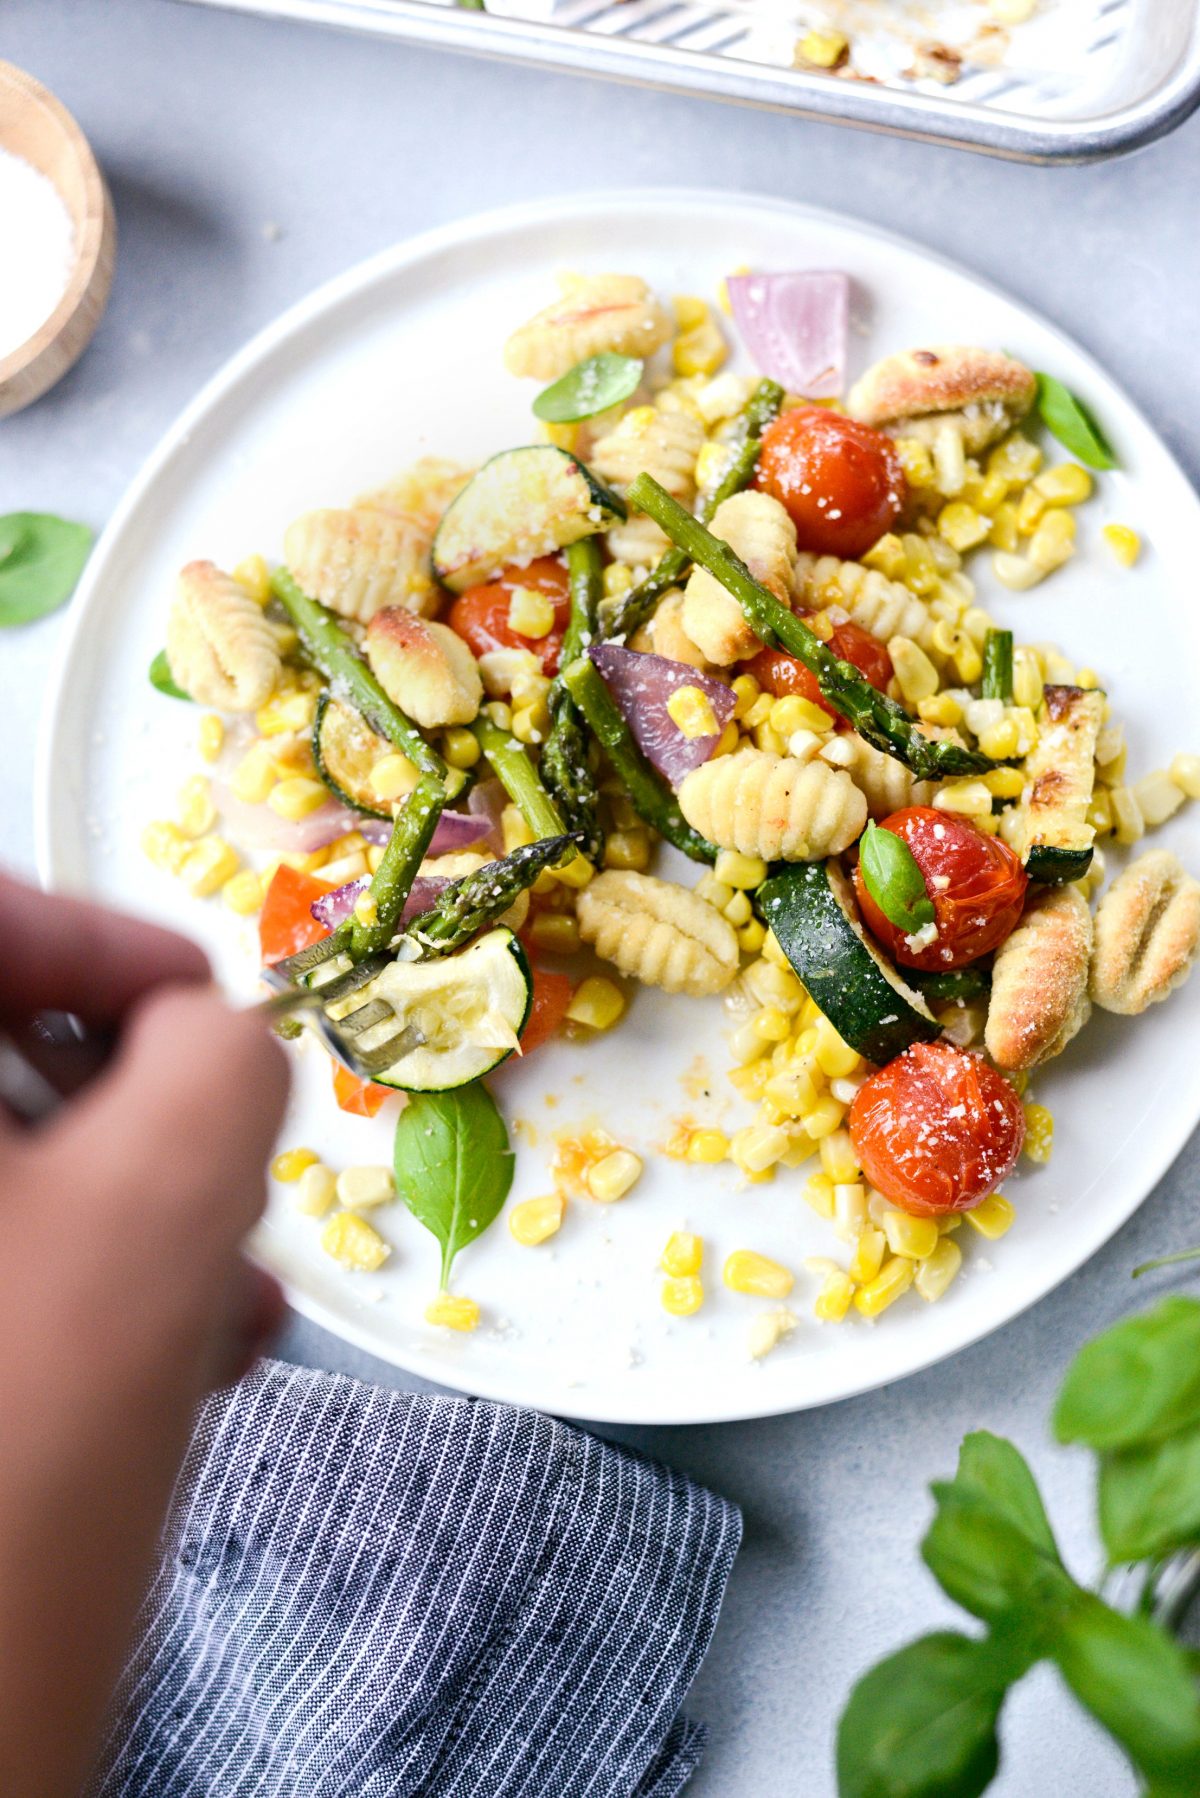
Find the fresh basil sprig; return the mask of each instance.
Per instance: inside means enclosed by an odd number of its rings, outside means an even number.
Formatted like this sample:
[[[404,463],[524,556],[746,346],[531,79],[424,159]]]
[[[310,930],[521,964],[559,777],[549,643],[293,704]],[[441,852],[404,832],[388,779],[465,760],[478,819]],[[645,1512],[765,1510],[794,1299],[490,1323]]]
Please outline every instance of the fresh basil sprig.
[[[155,689],[166,696],[190,703],[190,695],[180,688],[173,679],[166,650],[162,649],[153,659],[149,666],[148,677],[151,684]]]
[[[91,548],[93,534],[88,527],[50,514],[17,512],[0,517],[0,626],[8,627],[30,622],[51,612],[67,600],[75,588]]]
[[[532,409],[537,419],[552,423],[571,423],[595,416],[622,402],[634,393],[640,381],[644,365],[640,359],[609,352],[601,352],[578,363],[540,393],[534,401]]]
[[[898,835],[870,822],[859,843],[860,864],[867,891],[891,923],[908,934],[914,934],[935,920],[935,910],[922,873],[908,846]]]
[[[414,1095],[398,1119],[394,1147],[394,1170],[398,1194],[417,1220],[436,1237],[442,1247],[441,1283],[444,1290],[456,1255],[492,1223],[504,1205],[513,1179],[514,1159],[503,1118],[486,1088],[478,1082],[445,1092]]]
[[[1078,459],[1093,469],[1108,470],[1118,466],[1116,456],[1101,427],[1089,408],[1053,376],[1037,372],[1037,410],[1048,430]]]

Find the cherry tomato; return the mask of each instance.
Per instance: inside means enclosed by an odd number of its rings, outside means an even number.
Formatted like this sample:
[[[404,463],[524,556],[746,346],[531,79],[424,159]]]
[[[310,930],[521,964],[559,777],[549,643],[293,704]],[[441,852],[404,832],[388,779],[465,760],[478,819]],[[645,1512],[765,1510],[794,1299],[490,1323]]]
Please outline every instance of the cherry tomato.
[[[281,864],[276,871],[266,893],[259,920],[260,949],[264,966],[284,959],[315,943],[329,933],[311,914],[311,904],[331,889],[328,884]]]
[[[915,1044],[866,1079],[854,1099],[849,1116],[850,1134],[864,1172],[871,1184],[898,1207],[916,1216],[937,1216],[970,1209],[1000,1186],[1015,1166],[1024,1139],[1025,1123],[1021,1101],[1012,1086],[980,1058],[946,1041]]]
[[[334,1095],[338,1106],[347,1113],[368,1117],[374,1117],[388,1098],[394,1096],[394,1089],[375,1083],[363,1080],[336,1062],[331,1062]]]
[[[569,586],[567,570],[559,558],[545,557],[532,560],[527,566],[505,568],[496,581],[470,588],[453,602],[445,622],[464,639],[477,657],[500,648],[525,648],[538,657],[544,674],[553,676],[558,669],[562,640],[569,614]],[[555,623],[548,636],[533,639],[516,633],[507,620],[514,589],[520,587],[532,588],[548,596],[554,605]]]
[[[860,866],[855,868],[854,879],[859,905],[869,929],[900,964],[924,970],[946,970],[962,967],[999,946],[1012,932],[1021,915],[1028,879],[1019,857],[1001,839],[984,834],[963,818],[927,807],[909,807],[891,814],[881,825],[905,841],[921,871],[934,907],[938,938],[927,947],[914,951],[908,947],[905,932],[886,917],[867,890]]]
[[[897,521],[906,499],[906,482],[893,440],[866,425],[818,406],[786,411],[764,431],[755,484],[782,503],[796,525],[800,550],[852,559],[860,557]]]
[[[822,694],[815,676],[796,658],[783,651],[764,648],[745,664],[745,670],[753,676],[764,690],[776,696],[795,694],[811,700],[845,727],[845,722]],[[885,690],[893,674],[892,662],[885,646],[877,638],[848,621],[834,628],[829,644],[834,653],[857,667],[878,690]]]
[[[573,991],[572,983],[567,975],[548,971],[532,962],[533,996],[530,1014],[520,1037],[522,1053],[526,1054],[539,1047],[557,1031],[562,1022]]]

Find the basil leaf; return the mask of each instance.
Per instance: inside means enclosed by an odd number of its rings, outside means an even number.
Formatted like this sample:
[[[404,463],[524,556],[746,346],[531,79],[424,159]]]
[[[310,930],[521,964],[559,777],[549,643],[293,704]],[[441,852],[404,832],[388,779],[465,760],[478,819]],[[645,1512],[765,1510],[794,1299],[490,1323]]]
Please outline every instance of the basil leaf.
[[[1147,1313],[1128,1318],[1085,1345],[1068,1370],[1054,1413],[1054,1430],[1061,1443],[1079,1442],[1099,1450],[1115,1449],[1157,1440],[1200,1423],[1200,1301],[1173,1295]]]
[[[166,650],[162,649],[153,659],[149,666],[148,677],[151,684],[162,694],[183,701],[190,702],[190,696],[175,683],[172,676]]]
[[[478,1082],[445,1092],[413,1095],[397,1122],[394,1149],[394,1166],[397,1190],[409,1210],[438,1240],[442,1247],[441,1280],[445,1287],[455,1256],[492,1223],[505,1203],[513,1179],[514,1159],[503,1120],[487,1088]]]
[[[935,920],[935,910],[920,869],[907,844],[896,834],[872,823],[868,823],[859,845],[861,867],[865,884],[869,893],[889,921],[907,934],[913,934]]]
[[[997,1771],[999,1754],[996,1727],[1007,1686],[1024,1668],[1013,1665],[991,1638],[978,1641],[948,1630],[920,1638],[876,1665],[855,1686],[840,1720],[837,1738],[838,1798],[974,1798],[985,1790]]]
[[[581,361],[541,392],[533,402],[534,415],[546,423],[572,423],[597,415],[628,398],[638,388],[644,363],[639,359],[610,352],[602,352]]]
[[[1040,1628],[1052,1615],[1071,1602],[1076,1588],[1063,1566],[1032,1474],[1016,1448],[1005,1440],[981,1432],[965,1439],[955,1480],[932,1485],[938,1511],[922,1544],[922,1556],[946,1593],[974,1615],[990,1622],[1008,1620],[1023,1610],[1032,1610],[1034,1625]]]
[[[1036,375],[1037,385],[1037,407],[1042,420],[1051,433],[1078,459],[1093,469],[1108,470],[1118,466],[1115,454],[1098,422],[1090,410],[1057,379],[1039,371]]]
[[[1169,1266],[1200,1259],[1200,1245],[1147,1260],[1133,1269],[1131,1277],[1136,1279],[1149,1272]]]
[[[1110,1561],[1117,1563],[1164,1557],[1179,1548],[1200,1542],[1200,1425],[1159,1442],[1123,1449],[1102,1458],[1098,1483],[1098,1507],[1101,1532]]]
[[[52,611],[68,599],[75,588],[91,548],[93,534],[88,527],[48,514],[19,512],[0,517],[0,626],[7,627],[30,622]]]
[[[1144,1617],[1120,1615],[1091,1594],[1081,1594],[1079,1603],[1064,1623],[1053,1652],[1060,1670],[1077,1697],[1123,1747],[1157,1792],[1195,1792],[1200,1786],[1200,1697],[1185,1653],[1161,1628]]]

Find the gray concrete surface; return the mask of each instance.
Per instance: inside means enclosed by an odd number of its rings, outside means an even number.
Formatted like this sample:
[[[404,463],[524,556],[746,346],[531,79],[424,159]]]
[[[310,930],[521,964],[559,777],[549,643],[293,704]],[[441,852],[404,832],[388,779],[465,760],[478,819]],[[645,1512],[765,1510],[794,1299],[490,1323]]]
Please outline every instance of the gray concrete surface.
[[[0,53],[47,81],[81,119],[109,175],[122,233],[113,304],[91,353],[57,391],[24,415],[0,423],[0,509],[54,509],[101,525],[144,456],[195,388],[251,333],[316,283],[412,231],[518,198],[612,184],[684,182],[799,197],[909,231],[1017,291],[1081,338],[1135,394],[1194,475],[1200,467],[1200,377],[1191,347],[1200,294],[1194,187],[1200,120],[1134,159],[1085,170],[1037,170],[700,103],[142,0],[11,0],[0,11]],[[1193,1240],[1200,1225],[1200,1188],[1192,1145],[1133,1222],[1066,1286],[989,1341],[902,1386],[804,1416],[731,1426],[621,1433],[740,1501],[747,1537],[712,1650],[689,1703],[712,1727],[695,1798],[832,1798],[832,1729],[851,1681],[874,1657],[951,1615],[916,1558],[930,1478],[951,1468],[961,1434],[980,1424],[1014,1435],[1044,1478],[1054,1516],[1080,1573],[1094,1567],[1087,1465],[1050,1447],[1044,1421],[1062,1366],[1083,1337],[1134,1303],[1128,1271],[1143,1256]],[[1050,1674],[1024,1685],[1006,1716],[1000,1798],[1120,1798],[1136,1789],[1131,1773],[1075,1712]],[[62,622],[52,619],[0,642],[4,700],[0,856],[18,869],[32,866],[31,773],[40,694]],[[405,1377],[297,1321],[282,1344],[286,1356],[400,1385]]]

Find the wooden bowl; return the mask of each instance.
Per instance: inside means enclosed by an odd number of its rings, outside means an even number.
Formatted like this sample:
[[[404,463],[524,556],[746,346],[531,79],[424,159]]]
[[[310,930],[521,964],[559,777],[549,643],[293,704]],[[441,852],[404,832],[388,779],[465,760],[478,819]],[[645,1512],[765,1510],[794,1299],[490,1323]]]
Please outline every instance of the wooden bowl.
[[[93,336],[108,299],[115,257],[116,229],[110,197],[91,148],[72,116],[46,88],[16,66],[0,60],[0,147],[23,158],[51,180],[67,206],[75,228],[74,265],[66,290],[54,311],[28,340],[0,361],[0,416],[16,412],[42,395],[75,363]],[[19,246],[13,244],[6,253],[19,254]]]

